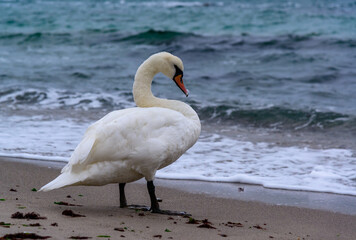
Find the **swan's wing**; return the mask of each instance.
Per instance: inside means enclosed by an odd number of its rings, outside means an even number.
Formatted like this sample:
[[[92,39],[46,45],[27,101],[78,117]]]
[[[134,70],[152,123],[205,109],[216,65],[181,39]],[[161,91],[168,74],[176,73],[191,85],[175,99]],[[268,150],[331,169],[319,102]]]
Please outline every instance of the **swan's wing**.
[[[114,111],[108,114],[101,119],[89,126],[84,135],[81,141],[77,146],[71,156],[67,165],[62,169],[62,173],[70,169],[73,165],[77,165],[78,164],[83,163],[87,160],[90,153],[93,149],[94,145],[97,140],[97,132],[100,127],[106,124],[111,122],[114,119],[118,119],[130,113],[130,110],[134,109],[135,108],[130,108],[130,109],[126,109],[122,110]]]
[[[121,161],[132,166],[141,166],[147,164],[154,165],[160,165],[163,159],[172,158],[176,156],[168,156],[171,154],[181,155],[192,144],[186,138],[190,131],[187,120],[181,113],[171,110],[163,108],[131,108],[110,113],[89,127],[80,143],[75,150],[69,162],[70,166],[83,166],[99,162]],[[146,163],[142,162],[148,160],[150,160]]]

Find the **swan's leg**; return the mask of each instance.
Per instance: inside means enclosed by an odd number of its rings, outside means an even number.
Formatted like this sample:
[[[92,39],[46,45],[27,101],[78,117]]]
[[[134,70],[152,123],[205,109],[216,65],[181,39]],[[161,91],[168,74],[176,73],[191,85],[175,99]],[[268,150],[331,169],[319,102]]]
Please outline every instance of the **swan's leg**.
[[[157,198],[155,194],[155,187],[153,183],[153,181],[147,181],[147,188],[150,196],[151,204],[151,211],[154,212],[158,212],[160,211],[158,202]]]
[[[127,208],[125,207],[132,209],[145,211],[149,211],[151,209],[147,206],[141,205],[127,205],[127,202],[124,189],[126,184],[127,183],[119,183],[120,195],[120,208]]]
[[[153,181],[147,181],[147,186],[151,201],[151,209],[152,213],[156,213],[170,215],[191,216],[185,212],[181,212],[165,210],[161,210],[159,207],[158,201],[156,196],[155,193],[155,187],[153,183]]]
[[[124,208],[127,207],[127,203],[124,189],[126,184],[127,183],[119,183],[120,195],[120,208]]]

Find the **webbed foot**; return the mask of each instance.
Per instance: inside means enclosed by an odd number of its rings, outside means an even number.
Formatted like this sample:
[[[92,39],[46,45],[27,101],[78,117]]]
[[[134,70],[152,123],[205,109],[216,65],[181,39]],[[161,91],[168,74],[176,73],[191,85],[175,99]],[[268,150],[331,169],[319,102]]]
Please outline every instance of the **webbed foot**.
[[[192,215],[188,213],[183,211],[176,211],[166,210],[156,209],[152,209],[151,212],[154,213],[162,214],[167,215],[182,216],[190,216]]]
[[[145,211],[150,211],[151,208],[147,206],[143,205],[127,205],[126,207],[130,209]]]

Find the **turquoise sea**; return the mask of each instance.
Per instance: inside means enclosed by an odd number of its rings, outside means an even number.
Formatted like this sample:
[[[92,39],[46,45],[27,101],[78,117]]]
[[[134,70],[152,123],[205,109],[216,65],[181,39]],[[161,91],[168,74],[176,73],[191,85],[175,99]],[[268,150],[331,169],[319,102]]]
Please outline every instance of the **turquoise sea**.
[[[356,1],[346,0],[329,1],[237,0],[211,1],[207,0],[185,1],[120,1],[58,0],[0,1],[0,155],[61,161],[67,160],[87,127],[110,111],[134,106],[131,90],[134,75],[139,64],[152,54],[161,51],[168,51],[180,57],[185,65],[185,83],[191,94],[187,99],[176,86],[162,75],[158,75],[153,85],[153,92],[160,97],[179,99],[188,103],[197,111],[202,121],[202,135],[196,146],[174,164],[160,171],[157,176],[162,178],[195,179],[206,181],[239,182],[259,184],[265,187],[356,195]]]

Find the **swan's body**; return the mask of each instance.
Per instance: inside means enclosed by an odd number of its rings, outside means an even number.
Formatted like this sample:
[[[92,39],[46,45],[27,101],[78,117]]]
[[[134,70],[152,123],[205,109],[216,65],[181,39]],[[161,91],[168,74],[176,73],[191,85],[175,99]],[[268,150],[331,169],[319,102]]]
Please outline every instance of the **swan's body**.
[[[141,65],[137,71],[133,88],[134,99],[138,107],[115,111],[108,114],[88,128],[82,140],[76,148],[68,163],[62,170],[61,174],[54,180],[41,188],[43,192],[67,186],[82,185],[103,185],[111,183],[126,183],[138,180],[144,176],[149,183],[153,181],[156,171],[174,162],[196,142],[200,133],[200,121],[195,111],[188,105],[180,101],[161,99],[154,97],[151,91],[152,78],[159,72],[163,72],[168,77],[172,78],[185,94],[189,94],[183,84],[183,65],[180,59],[168,53],[158,53],[150,57]],[[150,191],[151,201],[152,203],[152,196]]]
[[[185,116],[178,112],[168,109],[156,107],[151,108],[131,108],[117,111],[113,111],[89,127],[84,135],[83,139],[75,150],[68,164],[63,168],[62,173],[57,179],[42,188],[44,191],[72,185],[103,185],[111,183],[126,183],[134,181],[144,177],[148,180],[153,180],[156,170],[160,169],[170,164],[176,160],[188,149],[195,143],[196,139],[191,137],[197,134],[196,129]]]

